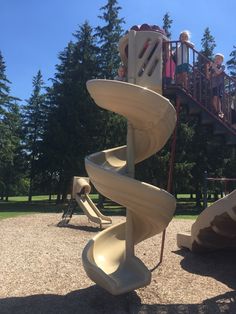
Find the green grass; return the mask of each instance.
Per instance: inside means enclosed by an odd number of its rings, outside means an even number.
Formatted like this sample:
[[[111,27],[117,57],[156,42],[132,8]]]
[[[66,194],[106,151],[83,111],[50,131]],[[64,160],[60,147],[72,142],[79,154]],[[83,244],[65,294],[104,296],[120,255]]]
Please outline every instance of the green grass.
[[[34,214],[37,212],[17,212],[11,211],[13,212],[0,212],[0,219],[3,219],[16,217],[24,215]]]
[[[22,215],[40,213],[61,213],[67,208],[67,204],[56,204],[55,201],[56,197],[49,202],[47,195],[42,195],[38,196],[33,196],[32,202],[28,202],[28,196],[21,196],[9,197],[8,202],[4,201],[0,201],[0,219],[15,217]],[[191,196],[187,194],[178,195],[177,209],[175,215],[175,219],[190,219],[195,220],[200,213],[202,209],[200,208],[196,208],[194,200],[189,198]],[[104,203],[104,209],[101,210],[102,213],[108,216],[125,215],[127,211],[123,207],[107,199]],[[90,194],[91,198],[95,204],[98,202],[98,194]],[[75,210],[75,214],[82,213],[81,209],[77,207]]]
[[[9,196],[9,201],[14,202],[27,202],[28,200],[28,196],[11,196],[10,198]],[[33,196],[32,199],[33,203],[35,201],[48,201],[48,195],[40,195],[38,196]],[[52,196],[52,200],[55,200],[56,198],[56,196]]]
[[[28,198],[26,196],[22,196],[18,197],[9,197],[9,201],[0,201],[0,219],[15,217],[22,215],[40,213],[59,213],[63,211],[63,209],[68,205],[64,204],[55,204],[55,200],[51,201],[48,200],[48,196],[37,196],[33,197],[32,202],[27,202]]]
[[[181,215],[177,214],[173,217],[176,219],[183,219],[196,220],[198,216],[199,215],[194,215],[188,214],[190,215],[185,214],[187,215]]]

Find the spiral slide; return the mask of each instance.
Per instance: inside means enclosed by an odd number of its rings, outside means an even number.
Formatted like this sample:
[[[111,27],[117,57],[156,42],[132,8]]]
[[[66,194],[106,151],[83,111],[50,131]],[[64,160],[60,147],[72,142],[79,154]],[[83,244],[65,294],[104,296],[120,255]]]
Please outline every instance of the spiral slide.
[[[87,274],[92,280],[112,294],[117,295],[148,285],[151,280],[151,273],[139,258],[135,257],[134,245],[163,231],[172,219],[176,205],[175,198],[166,191],[146,183],[138,181],[128,176],[127,155],[130,146],[122,146],[90,155],[85,160],[86,169],[92,182],[98,191],[102,194],[127,208],[126,222],[110,227],[96,235],[85,247],[82,255],[83,265]],[[87,82],[87,87],[94,101],[101,107],[119,114],[127,118],[133,129],[134,163],[138,163],[160,150],[165,144],[174,129],[176,121],[176,112],[169,100],[157,93],[147,88],[124,82],[107,80],[92,80]]]
[[[236,247],[236,189],[233,192],[221,199],[215,202],[204,210],[198,217],[194,224],[193,224],[190,232],[181,233],[177,234],[177,244],[180,248],[183,247],[190,249],[191,251],[198,252],[211,251],[219,249],[235,249]]]

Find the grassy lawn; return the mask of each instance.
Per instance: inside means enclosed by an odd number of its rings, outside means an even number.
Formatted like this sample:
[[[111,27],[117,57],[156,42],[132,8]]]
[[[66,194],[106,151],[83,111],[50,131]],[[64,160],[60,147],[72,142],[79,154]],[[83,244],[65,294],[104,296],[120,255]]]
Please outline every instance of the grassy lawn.
[[[8,202],[4,201],[0,201],[0,219],[14,217],[21,215],[40,213],[58,213],[63,211],[63,208],[67,205],[63,205],[61,204],[59,205],[55,204],[55,200],[51,201],[48,200],[48,196],[37,196],[33,197],[32,202],[29,203],[26,196],[18,196],[16,197],[9,197],[9,198]]]
[[[3,219],[15,217],[24,215],[36,213],[37,212],[16,212],[12,211],[10,212],[0,212],[0,219]]]
[[[0,201],[0,219],[15,217],[22,215],[40,213],[62,213],[67,207],[67,203],[63,204],[56,204],[55,198],[50,201],[48,199],[48,196],[33,196],[32,202],[28,202],[28,196],[23,196],[9,197],[8,202],[4,201]],[[125,215],[125,209],[119,205],[114,203],[110,201],[106,201],[104,204],[104,210],[101,211],[108,216],[121,215]],[[94,194],[89,195],[96,204],[98,200],[98,195]],[[77,207],[74,213],[82,213],[81,208]]]
[[[33,196],[32,202],[28,202],[28,196],[21,196],[9,197],[8,202],[0,201],[0,219],[15,217],[22,215],[40,213],[61,213],[67,208],[67,204],[55,204],[56,196],[50,202],[47,195]],[[175,217],[177,219],[196,219],[200,212],[201,212],[201,208],[196,208],[194,199],[190,199],[190,195],[186,194],[187,195],[178,195],[177,206]],[[100,211],[108,216],[125,215],[126,211],[123,207],[107,199],[104,203],[104,209]],[[90,196],[96,205],[98,199],[98,194],[91,194]],[[81,210],[78,206],[75,210],[75,214],[77,213],[81,213]]]

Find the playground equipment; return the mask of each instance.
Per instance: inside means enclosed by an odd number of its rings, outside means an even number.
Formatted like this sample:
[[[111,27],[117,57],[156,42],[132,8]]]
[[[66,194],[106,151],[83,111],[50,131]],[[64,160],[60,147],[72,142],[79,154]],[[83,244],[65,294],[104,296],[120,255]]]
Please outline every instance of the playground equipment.
[[[235,249],[236,247],[236,189],[233,192],[215,202],[204,210],[198,217],[194,224],[192,225],[191,232],[187,233],[181,233],[177,234],[177,243],[178,247],[185,247],[193,251],[197,252],[214,250],[219,249]]]
[[[106,216],[102,214],[93,202],[89,196],[89,194],[91,191],[91,187],[89,182],[89,178],[85,177],[74,177],[73,180],[73,189],[71,197],[71,201],[76,202],[83,211],[90,221],[95,222],[93,223],[99,224],[100,228],[104,228],[102,227],[107,224],[111,224],[112,222],[111,218]],[[69,206],[69,211],[68,213],[70,219],[73,213],[70,209],[70,203]],[[67,218],[65,214],[63,214],[63,218]],[[73,205],[72,203],[71,209],[73,210]]]
[[[87,82],[87,88],[94,101],[101,107],[119,114],[127,118],[128,123],[127,146],[117,147],[90,155],[85,160],[86,169],[92,182],[97,190],[102,194],[127,208],[126,222],[108,228],[97,235],[87,243],[82,255],[83,265],[88,276],[99,285],[114,295],[121,294],[148,285],[151,279],[151,273],[143,263],[135,256],[134,245],[163,231],[172,219],[176,205],[175,198],[166,191],[152,185],[134,180],[134,165],[154,154],[164,146],[174,129],[176,121],[176,112],[170,101],[161,95],[162,87],[162,41],[166,39],[160,31],[139,31],[131,30],[120,42],[119,47],[122,60],[128,67],[128,83],[109,80],[92,80]]]
[[[215,184],[216,183],[218,183],[218,187],[220,185],[220,193],[222,196],[223,198],[223,192],[225,196],[235,189],[236,185],[236,178],[217,177],[208,177],[207,175],[207,171],[205,171],[204,174],[204,178],[203,197],[203,206],[204,210],[207,206],[208,198],[208,183],[211,182]],[[219,191],[215,193],[219,194]]]
[[[223,105],[224,119],[221,119],[212,112],[211,103],[210,84],[202,70],[209,60],[191,48],[189,62],[190,68],[188,89],[184,90],[174,82],[166,80],[162,89],[162,75],[165,71],[166,45],[170,51],[176,50],[177,42],[169,42],[163,33],[146,27],[134,27],[119,43],[121,59],[128,69],[128,82],[105,80],[93,80],[86,82],[90,94],[98,106],[119,114],[127,118],[128,129],[127,136],[127,146],[118,147],[90,155],[85,159],[86,169],[92,182],[98,191],[102,194],[127,208],[126,222],[109,228],[101,232],[88,242],[82,254],[83,265],[88,277],[114,295],[121,294],[148,285],[151,279],[151,273],[143,263],[135,256],[134,245],[158,233],[163,232],[162,249],[163,253],[165,229],[173,217],[176,204],[173,196],[166,191],[134,179],[134,165],[160,150],[173,132],[181,105],[187,105],[189,115],[200,115],[202,125],[211,125],[214,136],[224,136],[227,145],[236,145],[236,132],[232,125],[231,105],[235,100],[236,82],[227,75],[224,76],[225,96]],[[218,248],[235,248],[236,227],[236,191],[233,192],[210,206],[201,214],[193,225],[190,234],[177,234],[177,242],[179,247],[186,247],[195,251],[210,250]],[[170,169],[168,179],[168,189],[169,193],[173,174],[173,166],[176,141],[176,128],[172,143]],[[164,95],[171,99],[176,105],[176,111],[168,99],[162,96],[162,91]]]

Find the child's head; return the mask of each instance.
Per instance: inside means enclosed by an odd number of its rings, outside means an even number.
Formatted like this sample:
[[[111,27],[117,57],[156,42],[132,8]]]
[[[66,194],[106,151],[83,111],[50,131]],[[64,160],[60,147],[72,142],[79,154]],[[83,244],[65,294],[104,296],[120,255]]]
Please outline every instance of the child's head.
[[[183,30],[180,34],[179,39],[181,42],[188,41],[189,41],[190,37],[190,32],[186,30],[184,32]]]
[[[118,73],[119,77],[125,77],[126,75],[126,69],[125,65],[120,65],[118,69]]]
[[[214,62],[219,65],[221,65],[223,63],[224,59],[224,55],[220,53],[217,53],[214,58]]]

